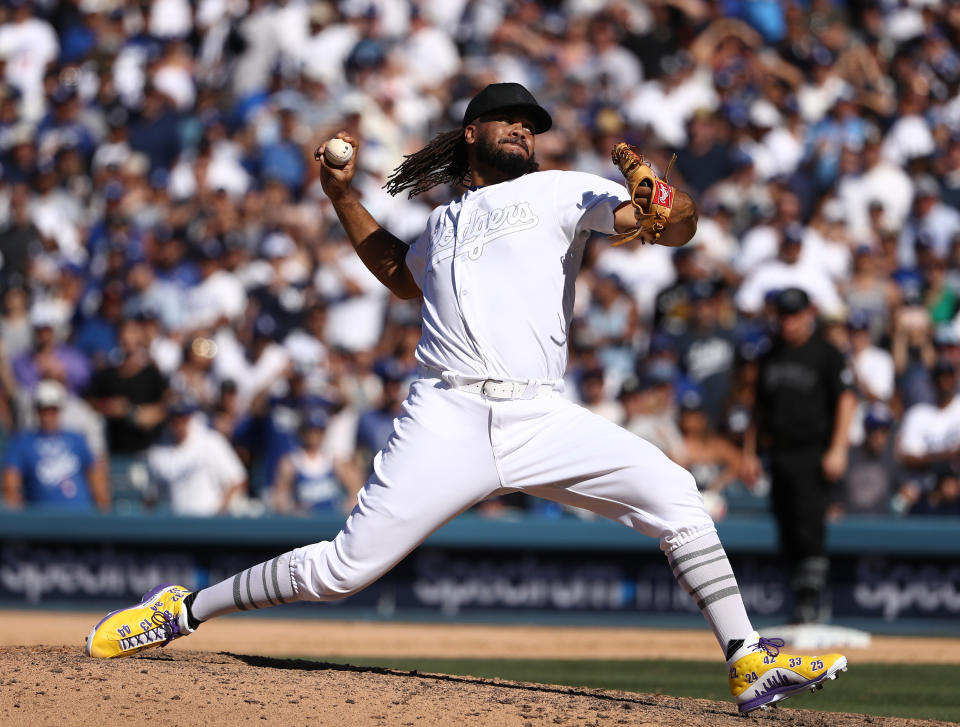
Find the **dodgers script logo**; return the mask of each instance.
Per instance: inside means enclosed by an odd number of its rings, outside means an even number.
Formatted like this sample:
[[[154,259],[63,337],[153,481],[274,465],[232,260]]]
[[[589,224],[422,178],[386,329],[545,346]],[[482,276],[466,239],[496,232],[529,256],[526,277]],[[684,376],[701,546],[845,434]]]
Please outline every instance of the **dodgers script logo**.
[[[459,219],[456,226],[444,217],[438,220],[432,232],[432,243],[430,261],[427,271],[431,270],[436,264],[453,256],[456,247],[458,257],[476,260],[482,255],[485,245],[497,239],[517,232],[531,229],[539,224],[539,218],[535,215],[528,202],[520,202],[489,211],[474,210],[468,217]],[[458,245],[454,245],[456,227],[462,230]]]

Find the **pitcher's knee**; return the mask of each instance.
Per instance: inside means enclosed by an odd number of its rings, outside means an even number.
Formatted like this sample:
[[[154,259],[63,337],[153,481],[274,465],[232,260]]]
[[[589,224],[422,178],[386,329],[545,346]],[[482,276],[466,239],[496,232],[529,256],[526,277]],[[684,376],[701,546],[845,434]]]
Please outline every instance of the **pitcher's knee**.
[[[678,511],[682,517],[689,516],[690,511],[701,511],[706,512],[702,495],[699,491],[694,477],[689,471],[675,463],[665,474],[661,487],[668,505],[669,509]]]
[[[292,582],[300,600],[321,601],[330,601],[342,599],[361,590],[379,575],[371,573],[370,569],[351,566],[338,557],[333,542],[324,541],[293,550],[290,566]]]
[[[668,503],[664,506],[663,517],[664,527],[659,536],[662,550],[667,551],[716,530],[715,525],[705,506],[703,498],[697,487],[694,477],[684,468],[677,466],[670,480],[667,493]]]

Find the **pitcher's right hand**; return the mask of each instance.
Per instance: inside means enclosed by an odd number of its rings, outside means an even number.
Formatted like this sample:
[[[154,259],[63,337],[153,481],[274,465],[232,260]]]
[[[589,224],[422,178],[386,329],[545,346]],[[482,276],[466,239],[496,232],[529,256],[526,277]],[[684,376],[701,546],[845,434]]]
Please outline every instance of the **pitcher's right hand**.
[[[321,164],[320,180],[323,190],[332,201],[342,198],[349,190],[356,167],[357,154],[359,143],[345,131],[340,131],[335,138],[339,138],[353,146],[354,153],[343,167],[333,167],[326,160],[324,154],[326,143],[316,148],[314,156],[315,160]]]

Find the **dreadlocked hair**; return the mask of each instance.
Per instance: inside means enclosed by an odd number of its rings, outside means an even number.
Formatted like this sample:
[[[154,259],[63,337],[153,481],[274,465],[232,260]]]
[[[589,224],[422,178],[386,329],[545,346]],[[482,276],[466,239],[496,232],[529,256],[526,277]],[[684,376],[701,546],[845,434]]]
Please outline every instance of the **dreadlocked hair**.
[[[469,172],[466,153],[466,143],[463,137],[463,128],[437,134],[423,149],[404,157],[404,161],[393,171],[383,186],[391,196],[395,196],[405,189],[409,189],[409,199],[437,185],[447,183],[454,184],[466,182]]]

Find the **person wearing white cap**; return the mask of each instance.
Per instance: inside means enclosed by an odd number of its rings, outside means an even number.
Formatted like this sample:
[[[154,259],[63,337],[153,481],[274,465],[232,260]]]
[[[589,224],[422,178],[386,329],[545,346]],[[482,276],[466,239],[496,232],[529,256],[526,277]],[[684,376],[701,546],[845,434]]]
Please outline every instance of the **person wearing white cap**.
[[[39,422],[37,430],[18,433],[9,443],[3,463],[2,485],[3,503],[7,508],[19,508],[28,505],[74,510],[109,509],[111,505],[110,491],[102,468],[96,466],[96,460],[81,434],[63,430],[60,423],[60,411],[67,398],[67,392],[58,381],[44,380],[37,384],[33,396]]]

